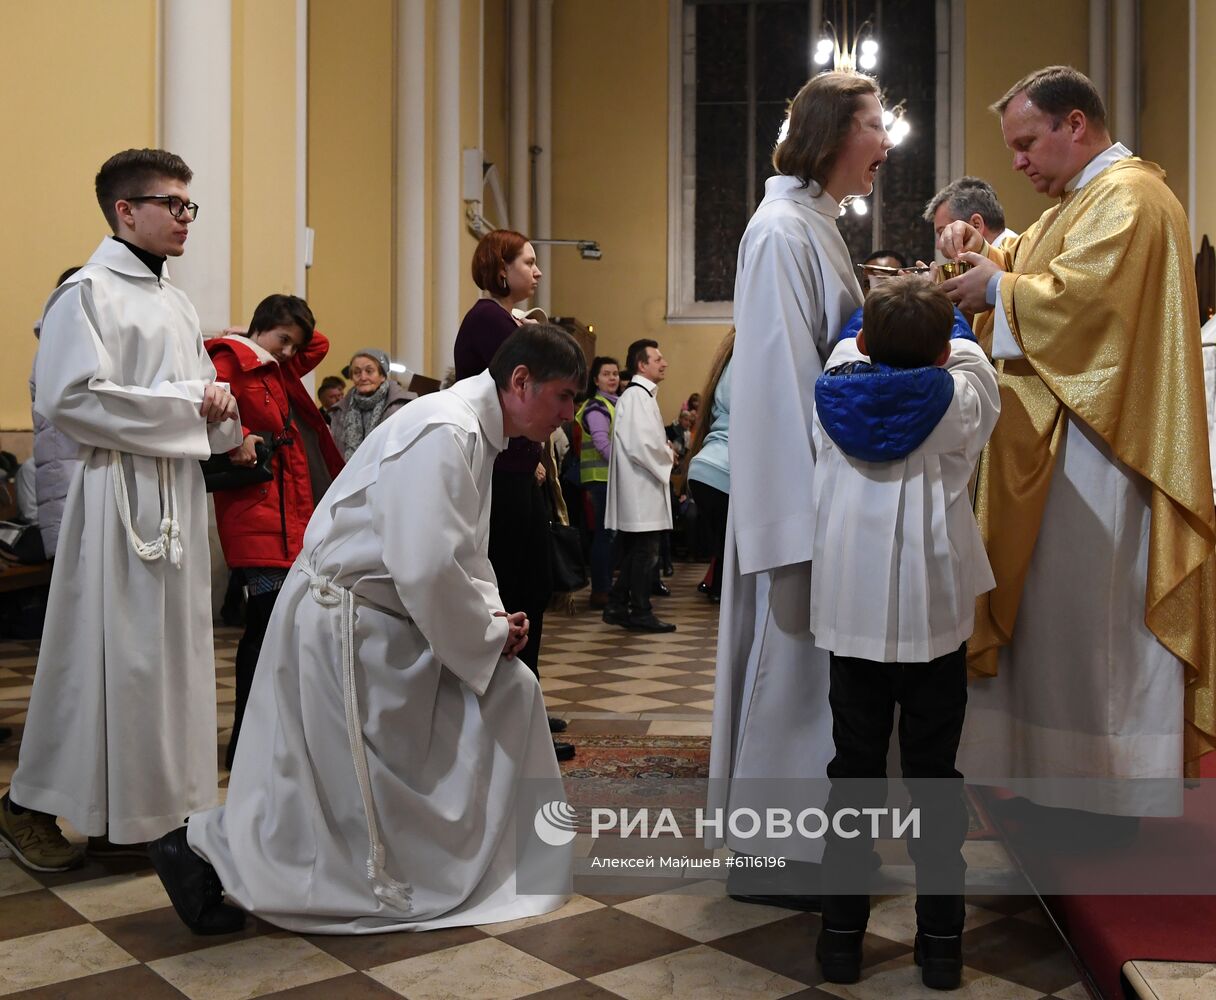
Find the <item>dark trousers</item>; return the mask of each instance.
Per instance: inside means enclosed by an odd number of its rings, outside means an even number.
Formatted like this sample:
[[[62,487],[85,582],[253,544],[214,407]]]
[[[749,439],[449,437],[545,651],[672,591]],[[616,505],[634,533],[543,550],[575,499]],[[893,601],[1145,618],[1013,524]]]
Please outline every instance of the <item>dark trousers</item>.
[[[626,608],[631,616],[644,616],[652,613],[651,595],[658,559],[661,531],[633,532],[617,531],[622,549],[622,558],[618,576],[611,590],[610,603],[615,606]]]
[[[917,927],[928,934],[947,936],[961,934],[964,913],[963,892],[966,865],[961,852],[969,823],[962,795],[962,776],[954,765],[966,708],[966,646],[927,663],[881,663],[831,654],[830,697],[836,754],[826,770],[832,784],[826,813],[830,819],[842,808],[882,808],[886,799],[886,762],[895,705],[900,705],[899,740],[902,769],[912,806],[920,812],[920,837],[909,837],[908,849],[917,870]],[[868,921],[869,896],[856,891],[867,883],[874,855],[869,819],[863,814],[853,821],[862,835],[847,840],[828,828],[823,861],[824,887],[823,924],[834,931],[864,930]]]
[[[704,520],[711,540],[714,566],[718,568],[714,574],[709,586],[709,594],[720,598],[723,575],[720,570],[724,563],[727,520],[729,508],[729,495],[703,482],[689,479],[689,486],[700,518]]]
[[[245,630],[238,644],[235,660],[235,695],[233,727],[226,753],[226,767],[230,770],[233,763],[239,736],[259,657],[268,625],[279,591],[247,596],[245,603]]]
[[[540,486],[531,472],[505,472],[496,470],[493,474],[490,518],[489,557],[497,579],[499,592],[506,612],[524,611],[529,619],[529,641],[517,655],[536,674],[543,630],[544,613],[552,595],[552,577],[549,562],[548,537],[549,512]]]
[[[592,503],[594,521],[590,555],[591,592],[607,594],[612,586],[613,549],[613,539],[616,532],[606,529],[604,524],[607,492],[607,483],[594,482],[584,484],[584,488]]]

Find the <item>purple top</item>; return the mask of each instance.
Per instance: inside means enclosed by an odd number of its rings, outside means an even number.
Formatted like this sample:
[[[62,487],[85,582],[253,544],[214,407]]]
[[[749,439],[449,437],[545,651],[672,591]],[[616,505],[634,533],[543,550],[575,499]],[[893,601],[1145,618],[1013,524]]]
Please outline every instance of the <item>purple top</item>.
[[[479,299],[467,313],[460,326],[454,347],[455,376],[458,381],[479,374],[486,369],[498,348],[518,327],[511,315],[491,299]],[[523,437],[510,438],[507,447],[497,458],[494,467],[496,472],[516,472],[532,474],[541,460],[542,446]]]
[[[612,447],[611,420],[605,408],[594,401],[588,404],[584,414],[584,421],[594,446],[606,462],[610,462]],[[618,397],[608,393],[600,392],[604,397],[614,404]]]

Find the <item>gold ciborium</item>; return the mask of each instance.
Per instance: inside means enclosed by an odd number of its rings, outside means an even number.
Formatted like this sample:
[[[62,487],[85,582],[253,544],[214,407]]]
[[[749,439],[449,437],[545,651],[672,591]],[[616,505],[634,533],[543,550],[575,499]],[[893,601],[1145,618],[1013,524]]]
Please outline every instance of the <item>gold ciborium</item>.
[[[937,282],[940,283],[959,276],[971,269],[974,266],[969,262],[958,260],[950,260],[939,265],[937,273]]]

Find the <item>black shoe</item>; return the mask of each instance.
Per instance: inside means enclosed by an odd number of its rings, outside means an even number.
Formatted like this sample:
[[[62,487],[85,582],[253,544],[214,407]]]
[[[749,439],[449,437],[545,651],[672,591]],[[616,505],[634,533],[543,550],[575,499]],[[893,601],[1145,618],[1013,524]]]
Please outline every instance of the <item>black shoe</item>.
[[[825,928],[821,930],[816,945],[816,957],[819,962],[823,976],[829,982],[843,984],[856,983],[860,978],[860,970],[864,930],[848,931],[835,931]]]
[[[921,969],[922,983],[928,988],[940,990],[956,990],[961,985],[962,960],[960,935],[944,936],[934,936],[917,931],[914,945],[914,961]]]
[[[726,884],[726,891],[729,897],[737,901],[752,904],[779,907],[807,912],[821,912],[822,906],[820,865],[785,858],[786,864],[778,875],[770,870],[750,867],[744,864],[737,864],[729,869]]]
[[[671,595],[671,591],[669,587],[660,581],[656,583],[652,586],[652,596],[658,596],[667,597]]]
[[[549,716],[548,723],[550,733],[560,733],[565,732],[568,727],[566,720],[556,718]]]
[[[572,760],[576,754],[576,750],[573,744],[554,740],[553,745],[556,758],[559,762]]]
[[[624,625],[629,617],[627,609],[622,606],[618,605],[609,604],[602,612],[601,618],[604,623],[615,625]]]
[[[655,633],[669,633],[677,630],[677,625],[665,622],[657,618],[653,613],[643,615],[630,615],[623,623],[628,630],[635,631],[641,631]]]
[[[214,868],[188,846],[186,830],[184,826],[149,844],[149,854],[153,865],[179,917],[197,935],[214,935],[234,933],[244,928],[247,916],[243,911],[223,902],[223,887]]]
[[[703,580],[697,586],[697,592],[701,594],[709,594],[710,590],[709,584]]]

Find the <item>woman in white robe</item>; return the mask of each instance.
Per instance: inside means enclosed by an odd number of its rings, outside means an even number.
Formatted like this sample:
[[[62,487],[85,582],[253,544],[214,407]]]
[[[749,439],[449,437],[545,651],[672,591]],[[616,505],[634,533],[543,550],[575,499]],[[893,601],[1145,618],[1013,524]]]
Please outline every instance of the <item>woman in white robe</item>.
[[[46,307],[36,365],[37,411],[83,447],[66,499],[45,628],[17,771],[12,780],[11,799],[24,807],[67,818],[80,832],[122,844],[146,842],[179,825],[184,814],[213,805],[217,798],[216,710],[207,508],[199,460],[240,445],[240,421],[207,424],[199,409],[216,372],[203,347],[197,314],[184,293],[154,273],[122,243],[106,237],[85,266],[59,286]]]
[[[411,404],[368,436],[318,506],[271,617],[248,707],[225,806],[189,820],[188,844],[215,867],[230,900],[280,927],[307,933],[370,933],[476,924],[536,915],[561,906],[563,888],[541,893],[518,872],[549,873],[544,885],[564,886],[570,871],[569,849],[536,843],[515,822],[517,810],[531,822],[533,810],[519,802],[565,802],[540,687],[523,661],[502,656],[509,629],[487,552],[493,460],[506,444],[503,412],[492,375],[485,372]]]
[[[882,122],[876,84],[866,76],[827,72],[808,81],[791,104],[787,132],[773,156],[780,174],[767,180],[764,198],[747,227],[739,248],[734,304],[736,342],[732,373],[732,408],[729,446],[731,489],[718,646],[710,768],[709,809],[806,808],[826,800],[826,766],[834,754],[828,696],[828,653],[816,648],[809,621],[814,516],[811,503],[815,466],[812,439],[814,384],[841,328],[862,302],[862,293],[837,223],[843,198],[871,193],[874,174],[891,145]],[[823,841],[795,837],[768,845],[731,834],[708,841],[745,854],[777,854],[806,863],[820,861]],[[818,779],[821,801],[789,799],[814,792],[779,784],[782,779]],[[854,112],[843,133],[834,131],[841,106]],[[814,892],[813,886],[794,886],[785,892]]]

